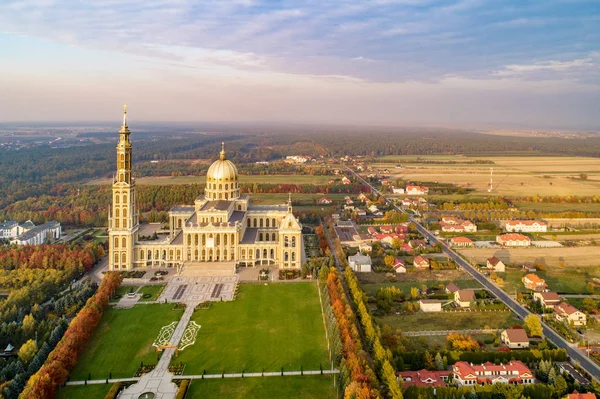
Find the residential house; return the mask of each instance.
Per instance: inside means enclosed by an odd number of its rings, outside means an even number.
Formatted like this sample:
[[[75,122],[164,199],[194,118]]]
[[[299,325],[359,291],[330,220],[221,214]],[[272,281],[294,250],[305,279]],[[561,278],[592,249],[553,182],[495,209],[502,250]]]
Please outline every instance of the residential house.
[[[402,259],[396,258],[395,257],[393,267],[396,273],[406,273],[406,267],[405,263]]]
[[[525,330],[521,328],[513,328],[504,330],[501,334],[501,339],[508,347],[512,349],[516,349],[529,348],[529,339]]]
[[[344,176],[341,180],[344,185],[349,185],[351,182],[349,178],[348,180],[348,178]]]
[[[413,385],[420,387],[434,387],[445,386],[451,372],[450,370],[434,371],[424,369],[419,371],[402,371],[397,373],[398,378],[402,378],[403,382],[403,387],[407,388]]]
[[[357,200],[364,202],[368,200],[368,198],[364,193],[360,193],[357,198]]]
[[[396,225],[394,228],[395,233],[400,234],[408,234],[408,226],[406,225]]]
[[[356,272],[372,272],[372,261],[369,255],[356,254],[348,257],[348,263],[352,270]]]
[[[505,267],[505,265],[501,260],[494,256],[495,257],[488,258],[487,261],[486,265],[488,269],[492,269],[496,272],[505,272],[506,265]]]
[[[457,291],[454,294],[454,298],[455,302],[459,307],[464,308],[470,308],[471,304],[475,301],[475,291],[473,290],[462,289]]]
[[[373,204],[369,206],[368,209],[371,213],[375,213],[379,211],[378,207],[374,204]]]
[[[518,233],[507,233],[509,234],[504,234],[497,236],[496,241],[499,244],[503,246],[514,247],[525,247],[531,245],[531,239],[528,237]]]
[[[368,233],[372,235],[378,234],[378,232],[376,228],[372,226],[369,226],[367,229]]]
[[[410,184],[409,183],[406,187],[405,193],[408,195],[422,195],[427,194],[429,190],[428,187],[421,186]]]
[[[573,306],[565,302],[563,302],[554,307],[554,315],[555,319],[561,322],[565,322],[567,324],[577,326],[585,326],[587,323],[587,319],[585,314]]]
[[[326,197],[322,197],[317,201],[319,205],[320,204],[330,204],[332,203],[332,199]]]
[[[523,363],[517,360],[513,360],[508,363],[496,365],[494,363],[488,362],[479,365],[462,361],[458,362],[453,365],[453,381],[461,386],[466,386],[501,383],[514,384],[531,384],[535,383],[535,379],[530,369]]]
[[[392,227],[388,225],[385,225],[380,227],[380,231],[383,233],[390,234],[394,232]]]
[[[558,294],[554,292],[535,292],[533,295],[534,300],[538,300],[541,304],[544,309],[552,309],[562,301],[562,300]]]
[[[426,242],[423,240],[410,240],[409,243],[412,249],[420,248],[424,248],[426,246]]]
[[[547,228],[548,226],[546,222],[535,220],[511,220],[506,222],[505,227],[506,232],[547,232]]]
[[[450,242],[452,246],[457,247],[472,247],[474,244],[472,240],[467,237],[459,236],[461,237],[454,237],[450,239]]]
[[[451,283],[446,286],[445,291],[448,294],[454,293],[461,289],[456,285],[457,284]]]
[[[531,273],[526,275],[522,278],[523,285],[524,283],[525,288],[535,291],[543,291],[547,289],[547,285],[543,279],[538,276],[534,274]]]
[[[358,217],[365,217],[367,215],[366,210],[361,209],[357,209],[359,210],[356,210],[356,213]]]
[[[413,261],[413,265],[418,269],[421,268],[421,269],[430,267],[429,266],[429,259],[423,257],[419,255],[415,257]]]
[[[393,187],[393,194],[405,194],[405,189],[400,187]]]
[[[392,245],[394,240],[398,239],[402,241],[404,239],[404,235],[400,234],[377,234],[373,237],[377,240],[387,244],[390,246]]]

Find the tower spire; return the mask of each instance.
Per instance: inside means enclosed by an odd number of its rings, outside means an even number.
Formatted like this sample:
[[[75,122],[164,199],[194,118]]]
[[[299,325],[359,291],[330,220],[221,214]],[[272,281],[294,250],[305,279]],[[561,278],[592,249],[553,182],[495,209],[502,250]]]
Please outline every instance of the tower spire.
[[[291,190],[288,194],[288,213],[292,213],[292,205],[291,194]]]
[[[221,160],[225,160],[226,158],[224,147],[224,142],[220,143],[222,144],[222,149],[220,153],[220,158]]]
[[[125,103],[123,106],[123,114],[124,112],[123,119],[123,124],[122,126],[126,128],[128,127],[127,124],[127,106]]]

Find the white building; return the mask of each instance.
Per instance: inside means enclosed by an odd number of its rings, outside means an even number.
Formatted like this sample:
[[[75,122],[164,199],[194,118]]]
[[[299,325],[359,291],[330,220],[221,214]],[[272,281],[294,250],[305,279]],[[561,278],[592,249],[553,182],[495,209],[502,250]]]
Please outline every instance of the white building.
[[[369,255],[356,254],[348,257],[348,263],[352,270],[356,272],[372,272],[372,261]]]
[[[440,300],[433,300],[421,299],[419,302],[419,307],[422,312],[441,312],[442,310],[442,301]]]
[[[0,239],[11,239],[17,237],[19,234],[19,224],[15,221],[9,220],[11,221],[4,221],[4,222],[0,224]]]
[[[58,239],[61,234],[61,224],[55,221],[51,221],[46,223],[42,225],[36,226],[28,230],[21,234],[17,237],[11,240],[11,244],[24,245],[39,245],[43,244],[47,242],[48,238]]]
[[[506,221],[505,230],[508,232],[547,232],[547,223],[542,221],[534,220],[514,220],[510,221]]]
[[[404,194],[405,192],[404,188],[398,187],[393,187],[393,194]]]

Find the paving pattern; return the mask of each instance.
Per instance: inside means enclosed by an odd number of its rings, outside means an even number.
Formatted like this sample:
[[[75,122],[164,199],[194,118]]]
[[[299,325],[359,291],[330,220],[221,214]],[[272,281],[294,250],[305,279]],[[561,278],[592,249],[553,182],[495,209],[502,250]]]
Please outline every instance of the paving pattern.
[[[198,303],[206,301],[228,301],[232,300],[238,280],[238,276],[212,276],[214,277],[204,276],[197,277],[191,276],[178,276],[171,279],[161,295],[158,302],[183,302],[187,303],[191,302]]]

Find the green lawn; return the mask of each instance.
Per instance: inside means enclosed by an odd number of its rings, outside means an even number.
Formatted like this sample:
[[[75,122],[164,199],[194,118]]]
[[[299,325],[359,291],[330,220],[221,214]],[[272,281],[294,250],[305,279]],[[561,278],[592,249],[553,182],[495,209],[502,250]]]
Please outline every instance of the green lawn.
[[[185,374],[216,373],[222,372],[233,373],[244,371],[249,372],[271,371],[288,370],[318,370],[321,364],[326,368],[328,360],[327,349],[319,299],[316,285],[312,283],[277,283],[268,285],[258,284],[242,284],[237,299],[232,302],[214,302],[208,310],[197,310],[191,319],[201,326],[195,344],[182,351],[173,359],[173,363],[182,362],[186,364]]]
[[[117,290],[117,291],[114,293],[119,295],[122,297],[124,296],[133,290],[134,292],[137,290],[138,286],[121,285]]]
[[[278,376],[231,379],[199,380],[192,380],[186,398],[191,399],[211,398],[228,399],[240,398],[251,399],[285,399],[289,398],[306,399],[335,399],[336,395],[333,386],[332,376]]]
[[[119,309],[109,308],[105,310],[102,320],[87,343],[84,351],[70,375],[70,380],[83,380],[88,378],[88,373],[92,373],[92,379],[99,379],[108,378],[111,371],[113,378],[132,377],[142,361],[147,364],[156,364],[157,358],[152,343],[163,326],[180,319],[183,310],[172,310],[173,304],[151,304],[149,305],[139,305],[129,309]]]
[[[59,388],[59,389],[54,399],[103,399],[113,385],[110,382],[109,384],[100,384],[77,386],[68,386]]]
[[[398,328],[404,331],[448,330],[481,329],[485,326],[492,328],[503,328],[510,327],[516,324],[522,324],[520,320],[511,312],[455,312],[425,313],[417,312],[417,313],[397,315],[389,315],[376,318],[380,325],[386,324],[390,325],[394,329]]]
[[[545,280],[550,291],[561,293],[574,294],[588,294],[586,284],[594,277],[598,276],[598,267],[560,267],[552,266],[543,271],[538,270],[535,274]],[[514,295],[516,290],[527,292],[521,280],[526,273],[519,269],[507,269],[507,273],[498,273],[498,275],[506,281],[502,288],[509,294]]]
[[[441,281],[437,280],[427,280],[423,281],[386,283],[366,284],[361,285],[364,291],[370,296],[374,296],[379,289],[383,287],[389,287],[394,286],[398,288],[406,294],[409,295],[412,287],[420,288],[424,285],[426,285],[430,288],[437,288],[441,283],[445,286],[452,282],[456,284],[460,288],[464,289],[469,288],[483,288],[476,280],[461,280],[451,281],[445,280]]]
[[[165,285],[163,284],[161,285],[152,285],[144,286],[137,292],[143,296],[140,298],[140,302],[153,301],[157,300]],[[150,294],[153,296],[149,298],[143,298],[144,293],[145,294]]]

